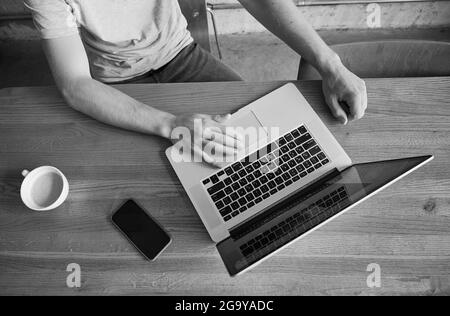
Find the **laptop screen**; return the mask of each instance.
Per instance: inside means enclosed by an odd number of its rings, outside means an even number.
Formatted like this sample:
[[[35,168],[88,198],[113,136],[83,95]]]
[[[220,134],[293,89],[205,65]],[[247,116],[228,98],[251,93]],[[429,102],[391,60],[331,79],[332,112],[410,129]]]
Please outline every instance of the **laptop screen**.
[[[348,168],[330,179],[326,179],[316,190],[310,191],[306,194],[302,190],[264,212],[263,216],[245,230],[231,236],[217,245],[220,254],[230,274],[235,275],[260,261],[272,253],[298,238],[313,230],[344,211],[354,204],[403,175],[415,167],[430,159],[430,156],[360,164]]]

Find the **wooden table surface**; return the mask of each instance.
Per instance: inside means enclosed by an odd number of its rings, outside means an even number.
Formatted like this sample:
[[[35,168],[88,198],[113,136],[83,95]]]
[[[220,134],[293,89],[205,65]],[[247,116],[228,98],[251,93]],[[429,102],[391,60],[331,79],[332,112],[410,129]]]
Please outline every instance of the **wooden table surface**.
[[[16,88],[0,90],[0,295],[19,294],[102,294],[243,295],[364,294],[450,294],[450,78],[367,79],[369,108],[364,119],[344,127],[333,121],[324,104],[319,82],[296,82],[297,85],[355,162],[362,162],[434,153],[434,161],[305,238],[289,247],[248,273],[235,278],[230,278],[212,242],[163,153],[169,143],[162,139],[116,129],[97,122],[69,108],[53,87],[37,88]],[[176,113],[224,113],[236,110],[280,86],[282,82],[263,83],[226,83],[118,86],[121,90],[146,103]],[[155,263],[146,262],[110,223],[110,215],[127,198],[137,199],[173,235],[173,243]],[[53,165],[61,169],[69,179],[70,193],[68,200],[59,209],[44,213],[29,211],[22,203],[19,196],[22,169],[41,165]],[[82,273],[82,287],[70,290],[66,285],[66,266],[71,263],[79,263]],[[372,262],[381,266],[381,287],[372,289],[367,286],[367,267]]]

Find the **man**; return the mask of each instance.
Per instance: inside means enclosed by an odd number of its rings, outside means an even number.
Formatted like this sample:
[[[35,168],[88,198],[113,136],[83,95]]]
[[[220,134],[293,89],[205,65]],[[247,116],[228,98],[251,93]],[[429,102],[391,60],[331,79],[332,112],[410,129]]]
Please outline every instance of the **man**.
[[[242,146],[239,136],[223,126],[224,121],[230,116],[193,114],[177,116],[154,108],[149,104],[143,104],[107,84],[125,82],[193,82],[242,80],[236,73],[196,45],[186,28],[187,24],[176,0],[25,0],[25,4],[31,11],[37,28],[43,40],[43,46],[58,88],[69,105],[75,109],[105,123],[126,129],[169,138],[176,127],[187,127],[195,137],[193,144],[213,145],[217,152],[233,155]],[[321,39],[301,15],[291,0],[239,0],[246,9],[269,30],[284,41],[317,69],[323,78],[323,93],[333,115],[343,124],[362,117],[367,107],[367,96],[364,82],[344,67],[339,58]],[[194,149],[207,162],[214,165],[215,161],[204,151],[202,146],[194,145]],[[202,119],[203,130],[194,132],[197,125],[193,122]]]

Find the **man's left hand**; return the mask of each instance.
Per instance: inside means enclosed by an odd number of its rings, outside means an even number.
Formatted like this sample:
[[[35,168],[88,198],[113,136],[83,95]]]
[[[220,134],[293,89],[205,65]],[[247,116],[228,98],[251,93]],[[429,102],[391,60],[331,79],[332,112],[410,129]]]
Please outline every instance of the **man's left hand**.
[[[365,82],[347,69],[340,61],[333,69],[333,70],[322,75],[323,82],[322,85],[325,100],[335,118],[339,120],[343,124],[347,124],[349,121],[361,119],[364,115],[367,108],[367,94]]]

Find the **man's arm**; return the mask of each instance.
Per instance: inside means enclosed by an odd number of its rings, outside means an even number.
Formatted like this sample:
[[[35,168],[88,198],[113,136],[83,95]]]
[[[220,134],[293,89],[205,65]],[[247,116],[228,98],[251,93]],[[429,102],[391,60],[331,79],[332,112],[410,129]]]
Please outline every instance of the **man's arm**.
[[[239,143],[230,141],[230,137],[234,140],[237,136],[226,130],[222,124],[226,117],[218,116],[212,117],[208,115],[184,115],[176,117],[169,113],[161,111],[138,101],[112,87],[91,78],[87,55],[79,35],[73,35],[60,38],[43,40],[44,49],[57,86],[68,104],[75,109],[105,123],[121,128],[148,134],[157,135],[170,139],[172,130],[177,127],[186,127],[194,134],[194,120],[202,120],[204,130],[194,135],[202,138],[199,143],[206,142],[213,142],[217,150],[234,155]],[[216,164],[201,148],[195,147],[194,151],[202,155],[207,163]],[[216,133],[215,137],[211,137],[211,133]]]
[[[144,133],[158,135],[169,139],[170,127],[170,122],[175,116],[158,110],[144,104],[111,87],[93,79],[90,74],[88,59],[79,35],[75,35],[56,39],[43,40],[44,49],[57,86],[68,104],[75,109],[105,123],[118,127]]]
[[[324,42],[307,21],[305,20],[292,0],[239,0],[248,11],[270,31],[281,39],[310,63],[318,70],[323,79],[323,89],[325,98],[334,116],[345,124],[349,120],[358,119],[362,117],[367,107],[367,96],[364,82],[344,67],[339,58]]]

